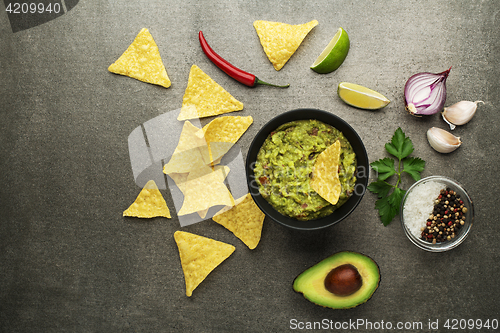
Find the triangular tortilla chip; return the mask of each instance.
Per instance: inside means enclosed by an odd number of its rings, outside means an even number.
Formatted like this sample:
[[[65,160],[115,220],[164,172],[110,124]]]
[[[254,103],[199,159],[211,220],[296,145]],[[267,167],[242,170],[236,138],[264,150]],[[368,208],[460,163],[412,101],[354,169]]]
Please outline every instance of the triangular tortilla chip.
[[[216,166],[221,163],[222,157],[219,157],[219,158],[210,163],[209,165],[213,167]]]
[[[143,28],[136,37],[131,45],[127,49],[108,69],[110,72],[131,77],[141,81],[162,86],[166,88],[170,87],[171,83],[161,58],[158,47],[147,28]]]
[[[238,140],[253,122],[253,118],[249,116],[244,117],[240,116],[221,116],[223,117],[218,117],[213,120],[195,134],[200,138],[204,137],[209,146],[210,160],[206,163],[215,161],[223,156]]]
[[[311,187],[323,198],[333,205],[337,204],[341,191],[341,185],[338,172],[341,146],[340,142],[338,140],[318,155],[313,168],[313,175],[310,181]]]
[[[318,23],[318,21],[314,20],[304,24],[296,25],[292,25],[284,23],[258,20],[254,22],[254,26],[259,37],[261,43],[268,58],[278,72],[296,51],[306,36]]]
[[[174,181],[177,186],[184,196],[186,196],[186,192],[189,185],[187,182],[189,173],[172,173],[168,175],[174,180]],[[227,176],[229,172],[229,167],[225,166],[216,166],[211,167],[213,171],[217,171],[216,177],[218,181],[223,182]],[[208,212],[209,208],[208,206],[207,208],[197,211],[198,215],[203,219],[205,218]],[[219,169],[223,169],[220,172]]]
[[[182,193],[185,194],[187,187],[188,183],[187,185],[188,177],[189,173],[172,173],[168,175],[174,180],[174,181],[177,186]],[[210,168],[214,171],[220,170],[220,171],[217,175],[217,179],[222,182],[226,179],[227,175],[230,171],[229,167],[217,165]],[[204,166],[204,170],[208,170],[205,168]]]
[[[202,129],[195,126],[187,120],[184,124],[179,140],[178,144],[171,158],[168,163],[164,165],[163,171],[165,174],[176,173],[185,173],[199,168],[207,164],[205,161],[206,157],[203,157],[209,155],[207,143],[204,138],[196,135],[196,133]]]
[[[185,184],[187,180],[188,176],[189,173],[170,173],[169,175],[174,181],[179,189],[183,194],[184,196],[185,190]],[[208,208],[205,209],[197,212],[199,216],[203,219],[205,218],[208,212]]]
[[[186,289],[186,295],[190,297],[194,289],[219,265],[235,251],[235,246],[201,236],[186,232],[180,231],[175,231],[174,238],[177,244],[182,267],[185,279]]]
[[[234,207],[225,207],[211,218],[229,230],[251,249],[255,249],[261,238],[261,234],[265,215],[255,203],[250,193],[236,200]]]
[[[189,75],[188,84],[183,97],[183,101],[180,113],[177,119],[181,121],[188,119],[192,119],[213,116],[225,113],[242,110],[244,105],[237,100],[206,74],[196,65],[192,65]]]
[[[231,149],[234,144],[231,142],[210,142],[209,145],[209,155],[207,159],[204,160],[209,164],[214,164],[212,165],[218,164],[217,161],[221,162],[220,161],[225,154]]]
[[[211,122],[204,126],[202,130],[197,133],[197,136],[201,138],[204,136],[207,142],[230,142],[235,143],[248,128],[253,122],[252,116],[223,116],[213,119]]]
[[[197,212],[197,213],[200,217],[200,218],[204,219],[206,216],[208,212],[209,208],[207,208],[205,209]]]
[[[179,189],[183,194],[185,193],[187,178],[189,173],[171,173],[168,175],[172,178]]]
[[[184,199],[182,207],[178,212],[179,216],[185,215],[204,210],[213,206],[223,205],[234,206],[234,199],[224,183],[224,180],[229,171],[229,167],[225,166],[217,166],[213,168],[208,166],[204,166],[199,169],[190,172],[184,185]]]
[[[149,180],[139,194],[135,201],[128,209],[123,212],[123,216],[136,217],[142,218],[163,217],[171,218],[170,212],[166,203],[156,184],[153,180]]]

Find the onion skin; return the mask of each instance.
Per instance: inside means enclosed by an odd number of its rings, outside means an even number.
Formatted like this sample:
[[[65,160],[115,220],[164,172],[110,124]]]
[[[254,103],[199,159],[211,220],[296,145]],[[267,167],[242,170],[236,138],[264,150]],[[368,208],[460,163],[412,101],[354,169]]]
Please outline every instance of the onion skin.
[[[404,90],[406,109],[409,113],[416,116],[436,114],[443,109],[446,99],[446,80],[448,77],[451,67],[447,70],[437,74],[426,72],[418,73],[410,77],[406,82]]]

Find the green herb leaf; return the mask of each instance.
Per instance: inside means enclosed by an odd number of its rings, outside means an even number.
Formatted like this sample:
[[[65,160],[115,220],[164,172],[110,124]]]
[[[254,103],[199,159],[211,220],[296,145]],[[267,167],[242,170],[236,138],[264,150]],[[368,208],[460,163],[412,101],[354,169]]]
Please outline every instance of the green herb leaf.
[[[421,179],[420,172],[424,171],[425,165],[425,161],[419,158],[410,157],[403,160],[403,171],[407,173],[416,181],[420,180]]]
[[[379,215],[384,226],[390,225],[389,224],[399,212],[401,203],[402,200],[406,191],[400,189],[396,187],[392,193],[388,196],[382,198],[376,201],[375,208],[379,210]]]
[[[398,213],[398,209],[392,206],[389,202],[389,197],[385,197],[377,200],[375,204],[375,208],[378,209],[380,218],[384,226],[386,226],[390,224],[390,223]]]
[[[394,160],[390,158],[386,158],[373,162],[370,164],[373,169],[378,173],[378,179],[381,180],[385,180],[396,173],[394,166]]]
[[[406,192],[406,191],[396,187],[389,197],[389,203],[399,211],[401,203],[402,200]]]
[[[398,128],[394,134],[392,138],[391,142],[386,144],[385,147],[388,152],[396,157],[401,160],[410,155],[414,151],[413,145],[409,137],[406,137],[404,133],[401,128]]]
[[[416,157],[408,157],[414,150],[412,142],[404,133],[400,127],[395,132],[390,142],[384,145],[387,152],[394,156],[399,160],[396,168],[395,164],[395,160],[391,158],[386,158],[370,163],[371,167],[377,172],[377,181],[372,182],[367,188],[373,193],[377,195],[378,199],[375,204],[375,208],[379,211],[379,215],[382,222],[386,227],[399,212],[402,200],[406,191],[398,187],[401,182],[401,176],[403,172],[407,173],[417,182],[420,178],[420,172],[422,172],[425,166],[425,161]],[[392,185],[386,181],[390,177],[395,174],[398,176],[396,185]]]
[[[393,187],[392,185],[384,181],[381,180],[370,183],[367,189],[373,193],[377,194],[379,199],[380,199],[387,196]]]

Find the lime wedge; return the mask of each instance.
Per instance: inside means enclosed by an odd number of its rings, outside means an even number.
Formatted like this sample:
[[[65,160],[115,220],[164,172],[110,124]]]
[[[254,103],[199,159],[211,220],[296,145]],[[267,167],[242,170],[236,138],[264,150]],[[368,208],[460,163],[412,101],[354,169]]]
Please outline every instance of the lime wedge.
[[[340,98],[346,103],[352,106],[363,109],[375,110],[380,109],[384,107],[391,102],[383,95],[373,90],[360,85],[346,82],[341,82],[338,86],[338,90],[337,92]]]
[[[340,27],[332,39],[327,46],[318,57],[310,67],[314,71],[321,74],[324,74],[332,72],[338,68],[344,61],[349,51],[350,43],[348,35],[344,29]]]

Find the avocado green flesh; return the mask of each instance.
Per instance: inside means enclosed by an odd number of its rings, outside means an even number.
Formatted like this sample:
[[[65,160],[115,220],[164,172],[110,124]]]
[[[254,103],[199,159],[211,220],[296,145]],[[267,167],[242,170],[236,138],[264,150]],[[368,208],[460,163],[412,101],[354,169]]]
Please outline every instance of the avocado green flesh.
[[[315,304],[336,309],[351,308],[363,303],[369,299],[378,287],[380,279],[380,274],[378,265],[370,258],[364,255],[353,252],[340,252],[327,258],[305,271],[296,278],[293,284],[293,288],[296,292],[303,293],[304,297]],[[350,264],[356,267],[362,278],[362,285],[359,290],[348,296],[339,296],[332,293],[325,288],[324,281],[329,272],[336,267],[345,264]]]

